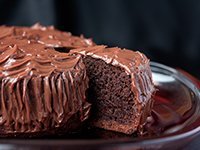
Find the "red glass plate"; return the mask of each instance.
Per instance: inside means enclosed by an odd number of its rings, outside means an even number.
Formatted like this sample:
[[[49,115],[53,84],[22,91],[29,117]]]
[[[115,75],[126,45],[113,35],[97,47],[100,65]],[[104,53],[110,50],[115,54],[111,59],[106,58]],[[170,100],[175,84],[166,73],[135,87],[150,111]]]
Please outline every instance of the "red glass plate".
[[[121,134],[103,130],[93,129],[84,130],[84,132],[76,133],[76,134],[59,137],[58,136],[50,137],[46,137],[42,139],[0,139],[0,149],[75,149],[79,150],[86,149],[100,149],[104,150],[121,149],[125,150],[134,149],[175,149],[180,148],[189,143],[196,137],[200,134],[200,98],[199,81],[191,76],[190,74],[169,67],[158,63],[152,62],[151,66],[153,74],[153,79],[157,89],[157,91],[154,97],[155,101],[152,113],[152,117],[148,118],[148,122],[143,136],[139,137],[135,135],[128,136]]]

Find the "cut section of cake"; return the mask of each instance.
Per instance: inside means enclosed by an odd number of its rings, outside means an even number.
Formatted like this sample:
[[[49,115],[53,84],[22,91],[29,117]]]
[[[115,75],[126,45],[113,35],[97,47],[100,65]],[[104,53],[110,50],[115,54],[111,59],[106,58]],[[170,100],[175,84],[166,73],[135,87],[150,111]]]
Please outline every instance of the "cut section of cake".
[[[89,82],[88,99],[92,104],[92,125],[109,130],[120,132],[127,134],[131,134],[142,129],[145,123],[148,116],[150,115],[153,102],[152,97],[154,90],[154,85],[152,81],[152,75],[151,70],[149,64],[149,59],[142,53],[124,49],[116,48],[108,48],[105,46],[96,46],[92,47],[70,50],[72,54],[80,54],[83,56],[83,60],[86,66],[87,74],[89,78]]]

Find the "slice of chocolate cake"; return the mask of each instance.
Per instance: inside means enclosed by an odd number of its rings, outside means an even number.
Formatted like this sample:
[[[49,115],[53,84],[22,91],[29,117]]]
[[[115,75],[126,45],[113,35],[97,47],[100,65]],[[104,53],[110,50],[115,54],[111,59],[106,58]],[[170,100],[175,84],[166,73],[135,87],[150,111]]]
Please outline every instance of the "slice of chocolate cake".
[[[152,76],[148,60],[145,55],[139,52],[135,52],[128,50],[117,48],[107,48],[104,46],[95,46],[93,47],[77,49],[71,51],[72,54],[82,54],[84,57],[84,62],[86,66],[87,74],[89,78],[89,94],[88,98],[92,105],[92,124],[97,127],[124,133],[131,134],[138,130],[142,128],[145,123],[148,116],[150,115],[153,101],[152,101],[151,97],[154,90],[154,86],[152,80]]]
[[[61,53],[55,50],[55,47],[68,47],[72,48],[77,47],[77,43],[76,39],[83,44],[84,40],[67,34],[56,31],[52,28],[40,27],[39,26],[31,28],[9,27],[2,26],[4,27],[0,27],[0,137],[6,136],[32,136],[36,135],[40,136],[44,134],[51,134],[59,132],[65,133],[75,130],[84,120],[88,118],[88,114],[90,110],[90,104],[86,100],[85,92],[88,87],[88,80],[86,73],[85,65],[83,64],[81,56],[70,56],[66,53]]]

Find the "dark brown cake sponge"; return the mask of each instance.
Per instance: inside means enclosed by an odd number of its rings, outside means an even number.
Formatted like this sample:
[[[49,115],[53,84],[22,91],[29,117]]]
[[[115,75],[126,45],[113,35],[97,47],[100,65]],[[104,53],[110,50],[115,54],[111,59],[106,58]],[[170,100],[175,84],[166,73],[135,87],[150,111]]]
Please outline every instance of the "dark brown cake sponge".
[[[154,91],[154,85],[152,81],[152,77],[151,70],[149,65],[149,61],[145,55],[141,53],[119,48],[107,48],[104,46],[94,46],[94,47],[75,49],[70,52],[73,54],[82,54],[84,58],[83,60],[86,66],[87,74],[89,78],[89,93],[88,100],[93,104],[92,111],[92,124],[97,127],[124,133],[131,134],[138,130],[142,128],[145,123],[148,116],[150,115],[153,101],[151,97]]]

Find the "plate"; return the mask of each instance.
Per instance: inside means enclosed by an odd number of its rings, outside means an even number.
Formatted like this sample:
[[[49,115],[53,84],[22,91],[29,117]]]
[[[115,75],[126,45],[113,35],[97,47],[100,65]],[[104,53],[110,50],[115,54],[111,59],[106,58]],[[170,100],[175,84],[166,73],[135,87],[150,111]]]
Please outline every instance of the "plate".
[[[155,84],[157,91],[154,97],[155,101],[152,113],[152,117],[148,117],[148,122],[143,133],[143,136],[138,137],[134,135],[129,136],[118,133],[97,129],[89,129],[85,131],[66,136],[52,137],[47,137],[40,139],[0,139],[0,149],[65,149],[100,149],[104,150],[121,149],[125,150],[134,149],[173,149],[180,148],[191,141],[200,134],[200,91],[195,82],[179,71],[159,63],[151,62],[151,67],[153,74],[153,80]]]

